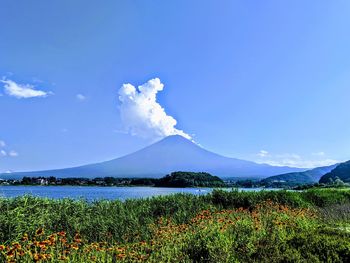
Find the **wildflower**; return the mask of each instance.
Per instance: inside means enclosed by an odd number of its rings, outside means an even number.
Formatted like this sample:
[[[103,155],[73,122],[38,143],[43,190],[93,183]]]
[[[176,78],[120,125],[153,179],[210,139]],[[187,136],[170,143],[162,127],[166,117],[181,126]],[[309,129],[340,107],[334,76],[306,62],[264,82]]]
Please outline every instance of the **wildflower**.
[[[6,250],[4,249],[6,248],[5,245],[0,245],[0,251]]]
[[[61,243],[66,244],[67,243],[67,239],[64,237],[60,239],[60,241]]]
[[[57,235],[63,237],[67,236],[66,235],[66,232],[62,231],[60,232],[58,232]]]
[[[13,242],[15,243],[12,243],[12,245],[15,250],[20,249],[21,249],[21,245],[17,242]]]
[[[126,257],[126,255],[127,254],[121,253],[116,256],[120,259],[122,259]]]
[[[13,257],[15,254],[15,249],[11,248],[13,249],[11,249],[8,251],[7,251],[6,255],[9,257]]]
[[[53,235],[48,236],[48,240],[49,240],[51,244],[55,242],[56,241],[56,237],[55,234],[51,234]]]
[[[33,259],[35,262],[40,260],[40,255],[38,254],[34,254],[33,257]]]
[[[44,234],[44,229],[42,228],[38,228],[40,229],[36,230],[36,236],[39,236]]]
[[[78,250],[80,248],[76,245],[72,245],[71,248],[75,250]]]
[[[21,241],[26,242],[24,241],[28,241],[28,234],[25,233],[21,239]]]
[[[78,243],[78,244],[82,242],[81,237],[79,234],[80,233],[76,233],[74,237],[74,242]]]

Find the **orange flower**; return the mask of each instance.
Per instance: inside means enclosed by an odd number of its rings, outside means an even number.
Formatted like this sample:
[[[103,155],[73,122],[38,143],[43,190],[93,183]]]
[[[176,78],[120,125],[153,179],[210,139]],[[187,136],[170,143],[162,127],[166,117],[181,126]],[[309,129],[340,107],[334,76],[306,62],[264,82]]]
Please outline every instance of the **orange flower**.
[[[36,230],[36,236],[39,236],[44,234],[44,229],[42,228],[38,228],[40,229]]]
[[[9,257],[13,257],[14,255],[14,251],[12,248],[11,250],[7,252],[7,256]]]
[[[66,235],[66,232],[62,231],[60,232],[58,232],[57,235],[63,237],[67,236]]]
[[[15,249],[21,249],[21,245],[17,242],[13,242],[15,243],[12,243],[13,249],[17,250]]]
[[[21,239],[21,241],[25,242],[26,241],[28,240],[28,234],[25,233]]]
[[[76,245],[72,245],[71,248],[75,250],[78,250],[80,248]]]
[[[33,257],[34,262],[35,261],[39,261],[40,259],[40,255],[38,254],[34,254]]]
[[[116,251],[119,252],[124,252],[125,250],[125,248],[117,248]]]
[[[60,242],[64,244],[67,243],[67,239],[63,237],[63,238],[60,239]]]
[[[127,254],[121,253],[116,256],[120,259],[122,259],[126,257],[126,255]]]

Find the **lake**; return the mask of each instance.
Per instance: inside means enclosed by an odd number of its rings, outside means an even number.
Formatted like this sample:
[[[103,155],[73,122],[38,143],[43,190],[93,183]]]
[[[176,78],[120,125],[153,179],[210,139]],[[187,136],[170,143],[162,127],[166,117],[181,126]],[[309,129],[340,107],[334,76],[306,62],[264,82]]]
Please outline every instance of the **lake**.
[[[86,186],[13,186],[0,186],[0,197],[14,197],[29,194],[35,196],[52,198],[56,199],[69,198],[77,199],[82,198],[92,201],[92,200],[105,199],[112,200],[116,199],[120,200],[151,197],[153,196],[166,195],[178,193],[186,193],[200,195],[209,193],[214,189],[210,188],[173,188],[151,187],[108,187]],[[239,188],[243,191],[259,191],[263,188]]]

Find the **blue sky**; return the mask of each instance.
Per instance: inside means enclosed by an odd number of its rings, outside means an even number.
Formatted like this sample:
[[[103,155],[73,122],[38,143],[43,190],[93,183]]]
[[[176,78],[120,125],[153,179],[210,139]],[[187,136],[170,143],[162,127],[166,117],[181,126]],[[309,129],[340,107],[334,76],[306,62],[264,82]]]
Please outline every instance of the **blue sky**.
[[[183,132],[205,148],[227,156],[280,165],[285,164],[303,167],[311,167],[350,159],[350,102],[350,1],[186,1],[29,1],[1,0],[0,19],[1,36],[0,52],[0,171],[19,171],[67,167],[115,158],[134,151],[166,135]],[[137,105],[118,99],[122,85],[130,82],[129,90],[137,97]],[[150,93],[146,96],[134,88],[158,77],[164,86],[160,91],[159,84],[149,85]],[[153,115],[142,116],[144,101],[152,101],[146,105]],[[162,119],[154,125],[154,117]],[[174,127],[172,120],[178,121]]]

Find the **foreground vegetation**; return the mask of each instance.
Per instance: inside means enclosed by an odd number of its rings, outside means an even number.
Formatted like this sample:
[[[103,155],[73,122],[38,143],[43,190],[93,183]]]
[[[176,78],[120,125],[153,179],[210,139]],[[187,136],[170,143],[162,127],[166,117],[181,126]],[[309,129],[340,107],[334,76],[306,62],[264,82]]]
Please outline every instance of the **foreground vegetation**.
[[[140,261],[159,262],[350,262],[350,194],[349,190],[325,189],[313,189],[301,192],[275,191],[250,192],[226,191],[217,191],[205,196],[197,196],[180,194],[141,200],[113,201],[98,201],[90,203],[83,200],[52,200],[29,196],[7,199],[0,199],[0,262],[68,262],[136,262]]]

